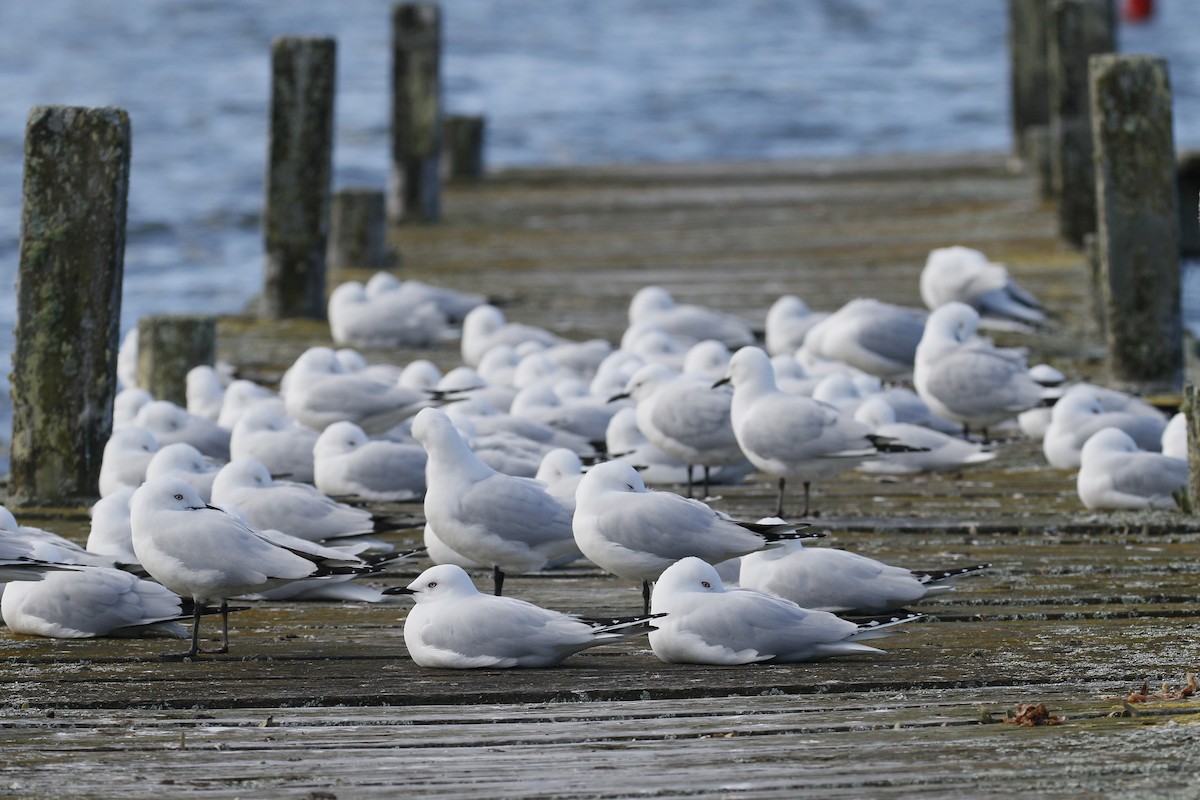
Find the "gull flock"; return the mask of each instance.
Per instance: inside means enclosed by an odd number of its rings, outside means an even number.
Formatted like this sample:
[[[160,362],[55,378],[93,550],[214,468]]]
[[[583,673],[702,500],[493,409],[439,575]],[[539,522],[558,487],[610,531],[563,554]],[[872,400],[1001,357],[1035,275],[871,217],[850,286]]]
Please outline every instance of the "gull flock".
[[[585,649],[643,634],[661,661],[728,665],[879,653],[870,642],[921,616],[907,609],[989,565],[914,571],[831,546],[804,544],[823,482],[849,470],[896,475],[964,471],[991,460],[1015,436],[1040,439],[1048,468],[1077,471],[1079,501],[1088,509],[1169,508],[1186,481],[1186,423],[1130,395],[1083,382],[1067,386],[1061,373],[980,335],[980,328],[1050,329],[1053,322],[1034,297],[980,251],[954,246],[931,251],[919,282],[924,310],[860,297],[831,312],[815,312],[797,295],[782,295],[765,313],[764,328],[711,308],[678,303],[662,286],[644,286],[630,298],[627,327],[618,342],[575,340],[511,319],[484,297],[381,274],[334,288],[328,308],[332,344],[305,350],[272,388],[239,378],[226,366],[199,366],[188,372],[186,407],[156,399],[135,383],[136,336],[122,343],[113,433],[105,449],[86,547],[18,521],[0,505],[0,614],[11,633],[60,638],[157,635],[191,640],[179,659],[229,651],[229,612],[261,598],[415,603],[403,622],[405,646],[416,665],[433,668],[547,667]],[[504,594],[505,578],[582,562],[642,587],[642,614],[598,620],[544,608]],[[711,489],[753,480],[775,484],[775,504],[758,520],[736,520],[720,509]],[[370,364],[356,348],[413,347],[459,339],[461,363],[445,372],[424,358],[406,365]],[[378,535],[399,525],[377,507],[385,502],[423,504],[424,548],[400,553]],[[421,559],[434,563],[407,586],[379,590],[360,580]],[[206,615],[220,615],[220,647],[205,651],[200,633]],[[469,573],[491,574],[491,592],[480,592]]]

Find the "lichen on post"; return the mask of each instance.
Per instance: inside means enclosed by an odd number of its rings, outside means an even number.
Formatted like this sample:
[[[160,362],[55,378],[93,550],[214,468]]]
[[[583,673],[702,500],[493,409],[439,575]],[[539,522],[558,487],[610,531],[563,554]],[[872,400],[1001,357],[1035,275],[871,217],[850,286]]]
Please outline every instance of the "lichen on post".
[[[387,213],[391,222],[412,221],[432,222],[440,218],[440,168],[442,141],[442,95],[440,70],[441,48],[441,14],[438,6],[430,3],[399,3],[393,9],[392,119],[391,124],[392,159],[387,200]]]
[[[1172,121],[1172,97],[1165,59],[1146,56],[1102,55],[1091,58],[1091,111],[1096,162],[1098,235],[1111,380],[1143,392],[1177,392],[1182,382],[1183,360],[1179,228]]]
[[[262,313],[269,318],[306,317],[325,318],[325,264],[330,206],[336,61],[336,42],[331,38],[279,37],[273,42],[270,140],[264,218],[265,267]]]
[[[123,109],[37,106],[29,112],[26,130],[15,341],[12,372],[13,432],[8,503],[15,505],[72,505],[94,500],[104,445],[110,435],[115,392],[131,144],[129,115]]]
[[[189,370],[196,366],[214,364],[216,355],[216,317],[212,315],[192,314],[162,314],[142,316],[138,322],[138,385],[150,392],[156,399],[169,401],[182,406],[186,405],[186,377]]]

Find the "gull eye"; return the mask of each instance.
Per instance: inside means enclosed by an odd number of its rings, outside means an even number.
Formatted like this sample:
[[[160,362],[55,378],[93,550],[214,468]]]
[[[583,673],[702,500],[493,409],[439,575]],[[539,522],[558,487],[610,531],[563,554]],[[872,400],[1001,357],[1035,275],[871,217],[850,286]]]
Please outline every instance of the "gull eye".
[[[712,588],[711,582],[707,581],[702,581],[701,583],[702,587],[707,589]]]
[[[181,493],[177,493],[174,495],[174,499],[178,501],[183,501],[184,497]]]
[[[436,587],[437,586],[437,582],[436,581],[432,581],[428,583],[427,587],[431,589]]]

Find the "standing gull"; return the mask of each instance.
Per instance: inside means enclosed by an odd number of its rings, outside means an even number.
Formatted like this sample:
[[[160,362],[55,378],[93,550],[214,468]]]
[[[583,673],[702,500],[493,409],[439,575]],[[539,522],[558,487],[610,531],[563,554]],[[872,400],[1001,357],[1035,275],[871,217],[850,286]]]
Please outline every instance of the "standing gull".
[[[774,546],[782,540],[809,536],[796,530],[807,525],[783,524],[762,525],[737,521],[703,503],[670,492],[648,490],[634,467],[619,461],[609,461],[592,467],[579,483],[573,524],[575,540],[583,554],[596,565],[622,578],[641,581],[645,611],[650,602],[650,584],[668,567],[685,556],[695,556],[714,563]]]
[[[422,410],[413,421],[413,435],[427,451],[425,517],[448,547],[474,562],[493,567],[495,594],[501,594],[505,574],[537,571],[578,554],[571,526],[571,512],[551,495],[542,481],[506,475],[490,467],[477,458],[444,412],[432,408]]]
[[[518,599],[480,594],[463,568],[452,564],[442,564],[426,570],[406,587],[385,590],[385,594],[411,594],[416,602],[403,624],[405,644],[414,662],[423,667],[460,669],[479,668],[545,667],[556,665],[573,653],[647,632],[649,617],[637,617],[607,621],[594,621],[537,606]]]
[[[186,482],[170,476],[163,476],[147,482],[135,492],[131,502],[132,543],[139,561],[150,576],[182,597],[191,597],[195,604],[190,650],[173,657],[190,658],[201,652],[228,653],[228,599],[302,579],[349,572],[367,573],[375,570],[359,558],[274,531],[257,531],[221,509],[206,505]],[[200,619],[205,607],[220,603],[223,621],[222,647],[212,652],[199,650]]]
[[[873,435],[869,427],[810,398],[783,392],[777,387],[771,361],[764,351],[756,347],[744,347],[733,355],[727,380],[734,388],[731,410],[734,433],[744,454],[759,470],[778,478],[778,495],[775,516],[783,516],[784,483],[790,478],[802,481],[804,489],[804,516],[809,513],[810,485],[815,480],[835,475],[877,455],[879,447],[887,447],[887,443]]]
[[[951,302],[936,309],[930,316],[916,354],[914,385],[921,398],[936,415],[963,425],[965,429],[982,428],[985,439],[988,426],[1013,417],[1042,403],[1048,391],[1030,376],[1023,358],[1010,351],[1002,350],[974,337],[979,324],[979,314],[967,304]]]

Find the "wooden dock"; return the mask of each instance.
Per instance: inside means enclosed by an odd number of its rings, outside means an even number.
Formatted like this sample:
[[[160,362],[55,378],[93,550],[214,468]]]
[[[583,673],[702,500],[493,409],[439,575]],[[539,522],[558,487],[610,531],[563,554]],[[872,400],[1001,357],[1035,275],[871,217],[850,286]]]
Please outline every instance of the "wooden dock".
[[[888,653],[809,664],[708,667],[662,664],[639,639],[578,654],[554,670],[441,672],[413,665],[400,633],[407,604],[259,603],[232,618],[232,654],[188,663],[161,663],[156,654],[179,646],[162,640],[43,640],[1,632],[0,795],[19,797],[483,797],[1190,797],[1200,779],[1195,753],[1200,700],[1175,694],[1197,665],[1200,521],[1175,512],[1096,514],[1082,509],[1071,474],[1048,469],[1036,444],[1017,440],[991,463],[956,476],[889,479],[853,474],[817,487],[814,500],[830,544],[917,569],[991,561],[991,570],[961,582],[959,591],[919,606],[928,615],[879,643]],[[1030,179],[999,154],[742,165],[686,165],[505,172],[447,188],[443,223],[396,229],[405,275],[496,296],[510,318],[551,327],[577,339],[619,336],[629,298],[642,284],[662,284],[680,300],[711,304],[760,322],[778,294],[799,293],[815,309],[833,308],[858,295],[918,306],[917,275],[931,247],[971,245],[1004,263],[1058,313],[1055,333],[1005,337],[1074,377],[1104,381],[1104,349],[1089,315],[1090,294],[1082,255],[1058,243],[1053,214],[1038,202]],[[272,381],[302,348],[329,340],[324,324],[231,317],[220,321],[220,353],[249,377]],[[561,611],[630,613],[641,604],[638,588],[579,562],[560,571],[510,578],[505,592]],[[772,488],[764,479],[722,490],[716,504],[737,516],[760,516],[771,510]],[[86,513],[59,510],[17,517],[80,538],[86,536]],[[367,354],[370,360],[433,359],[446,368],[457,363],[456,342],[430,350]],[[1031,728],[1007,721],[1020,704],[1041,702],[1059,723]],[[421,564],[372,581],[379,585],[406,584]],[[398,544],[418,542],[419,530],[392,530],[383,535]],[[422,513],[414,503],[378,509],[391,518]],[[1165,697],[1126,702],[1143,684]]]

